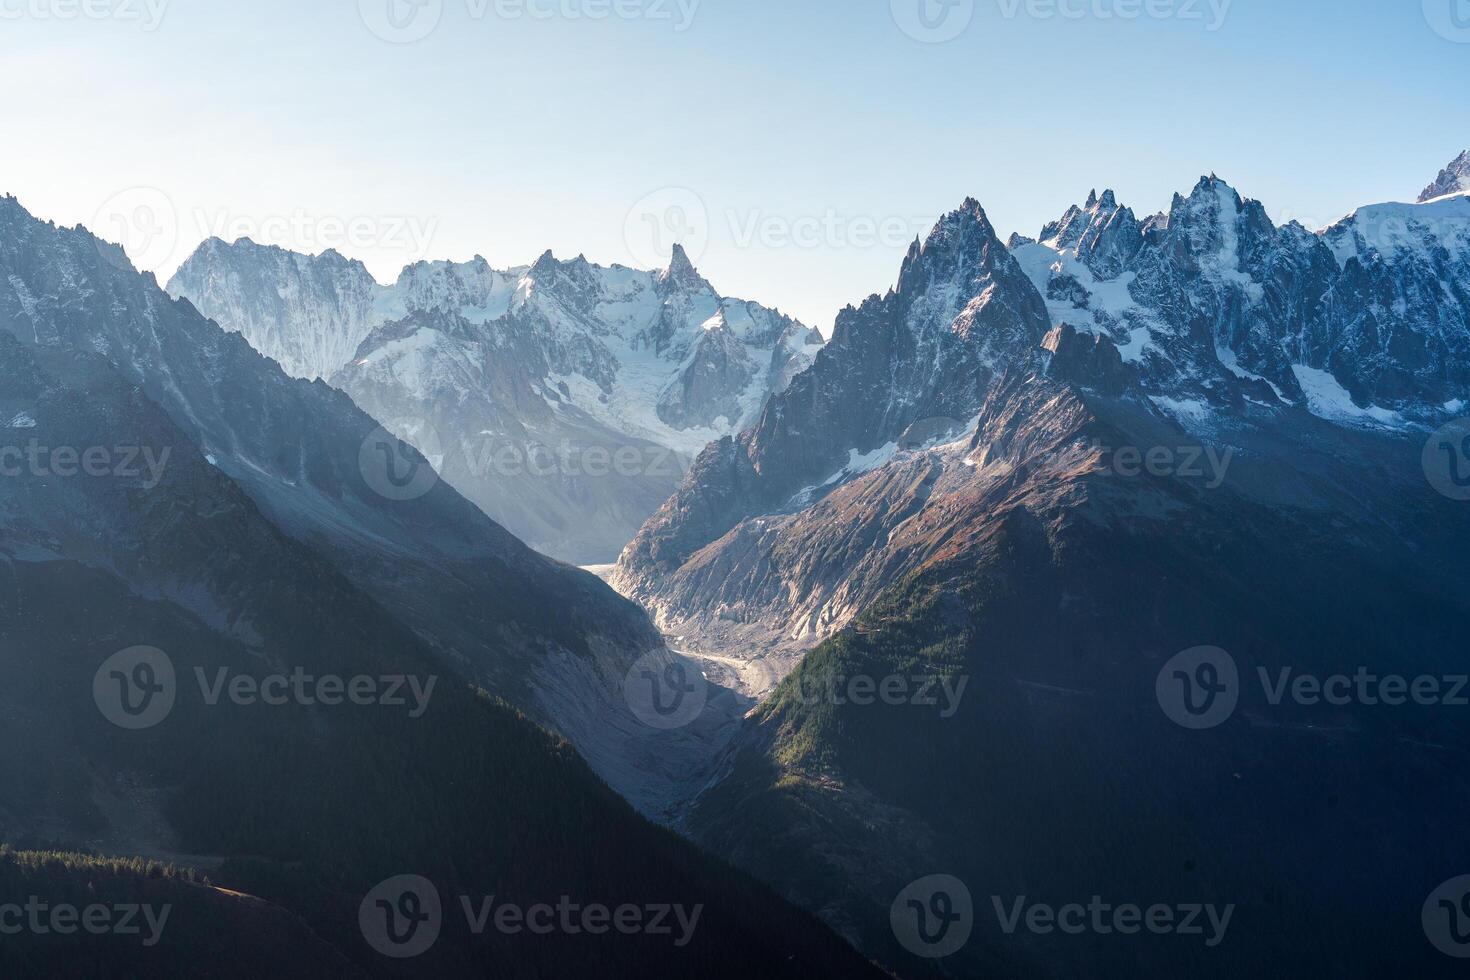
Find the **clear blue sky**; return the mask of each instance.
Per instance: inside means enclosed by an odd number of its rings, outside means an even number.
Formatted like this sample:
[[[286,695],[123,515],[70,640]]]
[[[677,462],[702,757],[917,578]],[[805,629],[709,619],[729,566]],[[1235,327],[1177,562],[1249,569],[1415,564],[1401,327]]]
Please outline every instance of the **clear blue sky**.
[[[699,266],[721,291],[771,303],[826,329],[839,307],[892,284],[906,241],[969,194],[981,199],[1000,231],[1032,233],[1093,187],[1111,186],[1142,215],[1213,170],[1279,217],[1321,226],[1360,204],[1413,197],[1470,138],[1470,39],[1447,14],[1454,0],[1232,0],[1217,30],[1210,0],[1132,0],[1135,8],[1198,10],[1198,16],[1117,18],[1130,0],[1061,0],[1081,17],[1065,17],[1039,0],[968,0],[929,9],[940,33],[971,19],[954,40],[927,44],[904,33],[919,0],[700,0],[685,30],[678,0],[615,0],[640,17],[572,18],[556,12],[614,0],[433,0],[405,30],[438,24],[416,43],[385,43],[363,19],[385,29],[384,0],[0,0],[0,186],[46,219],[93,224],[144,205],[177,227],[176,244],[144,241],[140,263],[166,274],[208,232],[246,233],[313,250],[336,243],[388,280],[410,258],[484,256],[498,266],[528,263],[546,248],[603,262],[649,264],[655,241],[642,215],[690,229]],[[84,2],[114,16],[64,19]],[[147,3],[166,5],[151,31]]]

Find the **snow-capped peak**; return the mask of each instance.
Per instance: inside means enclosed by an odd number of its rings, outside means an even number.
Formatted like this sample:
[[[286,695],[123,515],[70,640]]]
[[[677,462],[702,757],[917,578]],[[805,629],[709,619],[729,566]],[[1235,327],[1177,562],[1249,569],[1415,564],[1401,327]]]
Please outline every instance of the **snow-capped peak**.
[[[698,274],[683,245],[676,243],[673,247],[669,264],[660,276],[661,281],[678,281],[698,278]]]
[[[1419,196],[1418,202],[1423,203],[1442,197],[1470,192],[1470,150],[1466,150],[1453,160]]]

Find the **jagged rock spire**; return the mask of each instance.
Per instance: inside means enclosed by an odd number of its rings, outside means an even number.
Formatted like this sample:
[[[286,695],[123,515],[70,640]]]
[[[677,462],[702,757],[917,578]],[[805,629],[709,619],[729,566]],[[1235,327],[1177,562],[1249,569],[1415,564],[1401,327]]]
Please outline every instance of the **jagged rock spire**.
[[[1470,150],[1466,150],[1453,160],[1419,196],[1418,203],[1424,203],[1433,199],[1450,195],[1470,191]]]

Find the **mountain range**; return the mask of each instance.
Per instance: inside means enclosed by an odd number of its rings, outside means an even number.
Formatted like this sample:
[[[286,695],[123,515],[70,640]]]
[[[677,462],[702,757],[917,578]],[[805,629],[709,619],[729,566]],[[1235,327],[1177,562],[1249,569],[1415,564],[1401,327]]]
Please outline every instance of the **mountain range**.
[[[848,545],[851,562],[775,543],[786,524],[809,514],[855,479],[880,470],[904,449],[970,433],[999,373],[1034,360],[1053,327],[1067,325],[1064,360],[1096,375],[1094,385],[1113,393],[1130,384],[1178,426],[1200,429],[1262,409],[1388,431],[1411,431],[1455,417],[1470,394],[1470,200],[1462,195],[1420,204],[1364,207],[1317,235],[1295,224],[1274,227],[1260,203],[1246,200],[1219,178],[1206,177],[1166,213],[1140,221],[1109,192],[1094,193],[1032,239],[1016,235],[1002,244],[977,202],[968,200],[911,249],[894,290],[845,310],[815,367],[770,401],[756,426],[708,447],[681,488],[622,554],[614,583],[649,607],[669,630],[724,627],[758,617],[799,639],[819,637],[846,622],[907,565],[848,575],[879,560],[871,539],[886,541],[912,513],[863,509],[885,521]]]
[[[551,257],[502,273],[484,262],[416,264],[386,287],[343,256],[207,241],[163,290],[113,245],[0,200],[0,464],[24,463],[0,481],[0,642],[12,680],[0,693],[0,841],[0,903],[37,888],[175,902],[183,923],[157,955],[126,951],[129,969],[182,977],[200,954],[222,975],[390,975],[1007,976],[1448,975],[1454,963],[1425,942],[1424,898],[1470,865],[1458,822],[1468,806],[1459,626],[1470,612],[1463,413],[1470,404],[1470,196],[1464,155],[1413,203],[1366,206],[1321,231],[1272,223],[1265,209],[1213,174],[1142,219],[1104,190],[1029,236],[1000,237],[979,201],[967,199],[907,251],[893,287],[839,313],[830,342],[771,309],[718,295],[679,248],[657,273]],[[426,877],[443,893],[704,907],[687,948],[643,936],[444,936],[418,960],[381,958],[359,925],[371,890],[406,873]],[[260,683],[294,672],[434,681],[414,711],[211,702],[190,687],[196,674]],[[98,710],[119,656],[178,676],[172,712],[137,731]],[[1043,928],[1033,908],[1209,908],[1214,931]],[[0,961],[35,972],[66,960],[60,944],[0,944]],[[265,946],[230,953],[206,937],[249,929],[303,953],[284,964]],[[621,549],[609,586],[561,560],[597,564]]]
[[[1423,898],[1470,860],[1451,828],[1468,801],[1455,778],[1470,730],[1453,707],[1282,699],[1261,677],[1456,677],[1461,664],[1453,625],[1466,614],[1468,514],[1453,497],[1455,443],[1430,434],[1465,410],[1470,381],[1470,196],[1364,207],[1321,232],[1272,224],[1262,206],[1209,175],[1163,213],[1139,219],[1110,192],[1094,193],[1038,234],[1001,241],[978,202],[968,200],[908,252],[894,288],[843,311],[812,368],[770,399],[755,426],[706,448],[677,492],[625,550],[611,581],[650,609],[665,632],[773,667],[779,684],[738,736],[686,825],[697,840],[748,868],[885,962],[922,966],[893,926],[905,887],[940,872],[973,889],[975,938],[939,962],[953,976],[1193,975],[1445,973],[1418,924]],[[1017,901],[1086,904],[1092,899],[1233,904],[1236,931],[1216,948],[1169,938],[1006,930],[999,910]],[[1205,732],[1171,722],[1162,685],[1173,657],[1222,650],[1237,677],[1238,710]],[[889,683],[894,691],[970,691],[950,701],[875,697]]]
[[[766,397],[810,364],[822,335],[773,310],[718,294],[676,245],[669,267],[657,273],[594,265],[582,257],[560,262],[549,251],[531,265],[500,271],[478,256],[467,263],[423,262],[407,267],[391,286],[378,285],[364,266],[330,250],[314,257],[241,240],[232,244],[210,238],[185,261],[166,287],[298,377],[328,380],[387,428],[431,457],[440,475],[488,515],[538,551],[578,564],[610,563],[639,527],[673,491],[693,455],[712,439],[738,431],[753,421]]]

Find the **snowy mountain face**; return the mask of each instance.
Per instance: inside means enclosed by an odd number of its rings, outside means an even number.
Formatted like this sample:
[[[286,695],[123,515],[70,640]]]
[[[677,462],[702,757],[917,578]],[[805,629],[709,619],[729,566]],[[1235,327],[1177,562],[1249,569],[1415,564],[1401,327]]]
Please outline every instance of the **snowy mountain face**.
[[[168,287],[302,377],[320,376],[343,390],[389,429],[436,459],[445,479],[533,547],[563,559],[588,564],[610,560],[674,488],[693,454],[709,442],[752,423],[766,398],[810,364],[822,341],[819,333],[758,304],[722,297],[696,271],[680,248],[667,269],[656,272],[597,266],[582,258],[560,262],[548,252],[531,266],[500,272],[478,257],[468,263],[420,263],[406,268],[393,286],[373,284],[360,265],[343,263],[331,253],[309,258],[242,243],[207,243],[181,268]]]
[[[1168,213],[1140,219],[1111,192],[1095,193],[1030,239],[1015,236],[1003,246],[974,201],[942,219],[905,260],[896,289],[839,315],[834,336],[810,370],[772,400],[755,426],[707,449],[677,493],[625,551],[612,581],[656,612],[668,630],[719,628],[745,622],[756,646],[774,634],[800,648],[840,626],[899,575],[916,552],[874,551],[867,541],[896,541],[893,528],[869,528],[844,545],[815,544],[806,534],[834,535],[831,513],[819,509],[849,485],[868,487],[924,441],[916,430],[948,419],[929,444],[953,442],[991,396],[996,378],[1031,372],[1065,374],[1096,393],[1134,392],[1187,431],[1218,432],[1262,412],[1406,434],[1442,423],[1470,396],[1470,196],[1364,208],[1322,232],[1273,224],[1262,207],[1211,175],[1174,200]],[[935,476],[904,470],[930,496]],[[888,502],[889,514],[913,513]],[[852,501],[842,513],[865,513]]]
[[[311,257],[242,239],[231,246],[214,237],[204,243],[176,273],[168,287],[173,296],[187,295],[201,310],[229,311],[226,318],[215,317],[227,329],[243,334],[257,350],[281,364],[288,374],[310,380],[327,377],[350,358],[379,317],[376,307],[383,293],[361,262],[350,261],[333,250]],[[237,253],[235,262],[227,259],[231,252]]]
[[[1450,163],[1422,193],[1418,199],[1418,203],[1424,203],[1441,197],[1470,192],[1470,150],[1467,150]]]
[[[1249,397],[1304,405],[1336,417],[1434,418],[1446,402],[1463,397],[1470,383],[1465,297],[1470,286],[1470,203],[1461,197],[1418,205],[1384,205],[1362,209],[1317,235],[1293,223],[1277,228],[1258,201],[1245,200],[1225,182],[1204,177],[1188,197],[1176,196],[1169,213],[1140,222],[1108,192],[1046,228],[1038,242],[1014,241],[1016,256],[1048,301],[1050,317],[1112,339],[1152,394],[1225,406],[1238,380],[1256,383]]]

